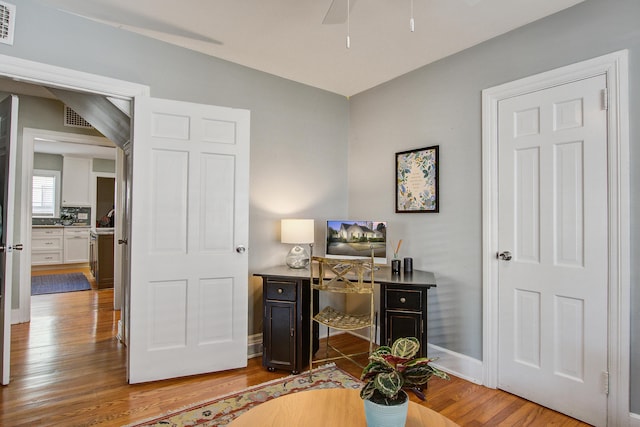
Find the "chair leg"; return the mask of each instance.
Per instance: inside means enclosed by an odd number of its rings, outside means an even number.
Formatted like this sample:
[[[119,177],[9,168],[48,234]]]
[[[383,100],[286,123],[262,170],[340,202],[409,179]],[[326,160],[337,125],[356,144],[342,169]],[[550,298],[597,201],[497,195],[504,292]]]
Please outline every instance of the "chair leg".
[[[325,358],[327,358],[329,357],[330,339],[330,332],[331,328],[329,327],[327,327],[327,336],[325,352]]]

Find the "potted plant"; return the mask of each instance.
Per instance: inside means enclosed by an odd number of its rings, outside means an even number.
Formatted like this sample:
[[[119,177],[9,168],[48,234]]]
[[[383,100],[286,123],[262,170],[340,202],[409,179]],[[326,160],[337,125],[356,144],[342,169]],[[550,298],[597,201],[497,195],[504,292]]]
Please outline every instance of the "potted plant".
[[[420,386],[424,385],[434,376],[444,379],[449,379],[448,375],[430,364],[434,359],[422,357],[416,358],[420,345],[419,340],[414,337],[398,338],[391,347],[381,346],[374,351],[369,357],[369,364],[364,368],[361,378],[365,383],[359,394],[364,401],[365,411],[368,427],[374,427],[383,426],[387,427],[396,426],[403,427],[406,420],[409,398],[405,390],[411,390],[420,400],[425,400],[425,396]],[[397,421],[390,420],[395,417]]]

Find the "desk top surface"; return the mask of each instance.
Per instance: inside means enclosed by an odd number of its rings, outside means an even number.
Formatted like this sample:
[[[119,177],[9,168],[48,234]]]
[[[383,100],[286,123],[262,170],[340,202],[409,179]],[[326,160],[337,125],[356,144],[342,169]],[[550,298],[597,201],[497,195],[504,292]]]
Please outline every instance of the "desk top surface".
[[[366,420],[364,412],[364,405],[358,390],[350,389],[320,389],[288,394],[261,404],[241,415],[229,425],[233,427],[252,426],[305,426],[310,427],[317,426],[322,427],[331,426],[366,427]],[[409,405],[406,426],[454,427],[459,425],[442,415],[428,408],[411,401]]]
[[[374,279],[376,283],[391,285],[410,285],[426,287],[428,288],[436,286],[435,275],[431,272],[419,270],[415,270],[411,273],[405,273],[402,271],[398,274],[392,274],[390,266],[380,266],[374,272]],[[310,278],[310,274],[308,268],[302,269],[293,269],[283,265],[261,269],[254,273],[255,276],[270,277]]]

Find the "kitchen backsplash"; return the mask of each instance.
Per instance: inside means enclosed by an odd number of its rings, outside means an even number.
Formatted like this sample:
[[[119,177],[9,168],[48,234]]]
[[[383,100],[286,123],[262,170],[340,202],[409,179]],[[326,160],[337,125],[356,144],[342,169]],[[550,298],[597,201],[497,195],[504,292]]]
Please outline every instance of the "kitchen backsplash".
[[[90,226],[91,216],[91,207],[63,207],[60,211],[60,218],[32,218],[32,225],[78,225],[80,224]]]

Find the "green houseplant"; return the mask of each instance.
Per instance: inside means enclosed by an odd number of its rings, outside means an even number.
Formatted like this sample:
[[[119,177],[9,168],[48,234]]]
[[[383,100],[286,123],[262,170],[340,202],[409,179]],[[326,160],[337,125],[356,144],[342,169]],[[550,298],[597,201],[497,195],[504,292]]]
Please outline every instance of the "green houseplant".
[[[425,400],[425,396],[420,386],[425,385],[433,376],[444,379],[449,379],[448,375],[430,364],[434,359],[423,357],[415,357],[421,347],[417,338],[413,337],[398,338],[391,347],[383,346],[376,349],[369,357],[369,364],[364,368],[361,378],[365,383],[359,394],[364,401],[368,427],[372,427],[380,425],[393,425],[404,426],[406,418],[409,400],[405,390],[411,390],[420,400]],[[397,424],[393,424],[389,419],[391,410],[400,413]]]

